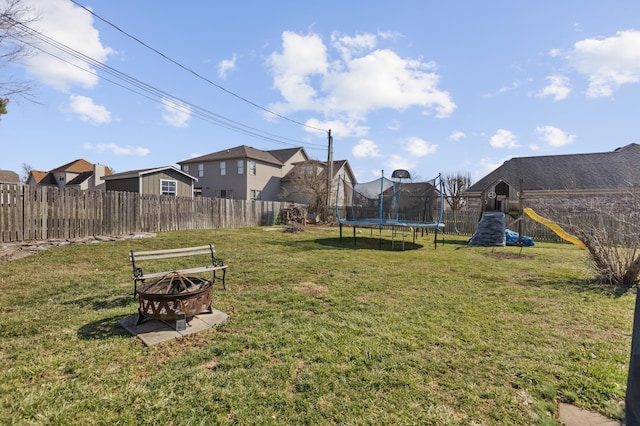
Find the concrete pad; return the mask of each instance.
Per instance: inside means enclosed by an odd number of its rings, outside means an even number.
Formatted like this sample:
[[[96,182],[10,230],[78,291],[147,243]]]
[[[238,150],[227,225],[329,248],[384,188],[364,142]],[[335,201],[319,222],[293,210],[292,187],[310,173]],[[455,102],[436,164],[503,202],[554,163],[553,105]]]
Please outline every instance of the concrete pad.
[[[559,421],[566,426],[621,426],[620,422],[606,417],[596,413],[593,413],[575,406],[569,404],[559,403]]]
[[[215,326],[223,323],[227,321],[228,315],[213,308],[211,313],[205,313],[199,314],[190,319],[185,330],[176,331],[174,321],[168,321],[166,322],[154,319],[146,319],[137,326],[138,314],[134,314],[119,320],[118,323],[130,333],[135,336],[139,337],[146,346],[151,346],[160,343],[184,337],[196,333],[208,330]]]

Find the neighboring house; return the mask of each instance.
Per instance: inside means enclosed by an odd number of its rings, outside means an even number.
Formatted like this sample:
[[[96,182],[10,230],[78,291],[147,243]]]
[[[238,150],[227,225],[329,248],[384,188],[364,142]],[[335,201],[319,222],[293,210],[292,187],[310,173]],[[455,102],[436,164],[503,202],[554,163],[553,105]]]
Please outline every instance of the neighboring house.
[[[309,160],[308,156],[302,147],[286,149],[265,151],[244,145],[177,162],[182,171],[198,178],[198,184],[196,190],[201,192],[203,197],[236,199],[245,200],[258,200],[279,201],[278,196],[280,192],[280,180],[293,168],[295,163]]]
[[[486,211],[499,211],[514,215],[522,207],[531,207],[535,209],[536,205],[543,205],[567,211],[589,211],[594,204],[603,207],[609,206],[618,209],[633,208],[640,184],[640,144],[630,144],[610,152],[599,153],[512,158],[470,187],[465,193],[468,208]]]
[[[29,175],[26,184],[33,186],[46,186],[62,188],[72,188],[80,190],[97,189],[104,189],[104,185],[102,178],[112,173],[109,167],[99,164],[93,164],[83,159],[78,159],[47,172],[43,171],[32,170]]]
[[[339,207],[345,204],[345,186],[343,182],[347,181],[347,187],[352,188],[356,181],[355,176],[347,160],[333,161],[329,171],[326,162],[315,160],[308,161],[293,163],[294,167],[281,179],[281,186],[280,199],[293,203],[308,204],[312,210],[317,210],[326,199],[327,173],[331,173],[331,187],[329,193],[329,204],[334,207],[337,201]],[[340,194],[336,195],[339,178],[341,181],[339,189]]]
[[[141,194],[162,195],[169,195],[183,197],[194,197],[195,191],[195,183],[198,179],[172,166],[165,166],[165,167],[142,169],[112,174],[103,178],[105,182],[105,189],[108,191],[118,191],[133,192]]]
[[[6,170],[0,170],[0,184],[19,184],[20,182],[20,178],[18,174],[12,171]]]

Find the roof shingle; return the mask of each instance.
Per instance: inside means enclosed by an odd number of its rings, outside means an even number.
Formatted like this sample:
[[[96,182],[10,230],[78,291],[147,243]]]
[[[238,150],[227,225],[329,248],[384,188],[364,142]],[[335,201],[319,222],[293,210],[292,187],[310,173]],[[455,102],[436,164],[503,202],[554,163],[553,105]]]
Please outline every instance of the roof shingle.
[[[481,192],[502,180],[514,187],[520,187],[524,191],[549,190],[600,190],[623,189],[632,186],[640,186],[640,145],[633,143],[610,152],[581,154],[527,157],[516,157],[509,160],[471,186],[466,192]]]

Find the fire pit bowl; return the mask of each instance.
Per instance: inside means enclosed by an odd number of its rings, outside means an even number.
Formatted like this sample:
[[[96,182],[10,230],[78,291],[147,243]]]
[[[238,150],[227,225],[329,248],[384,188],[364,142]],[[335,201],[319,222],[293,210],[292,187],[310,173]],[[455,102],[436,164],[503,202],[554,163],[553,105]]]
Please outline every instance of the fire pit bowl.
[[[162,320],[175,320],[181,317],[191,317],[200,313],[210,311],[211,307],[211,295],[213,286],[211,281],[195,277],[188,277],[173,271],[157,280],[142,284],[137,290],[139,301],[139,311],[140,317]]]

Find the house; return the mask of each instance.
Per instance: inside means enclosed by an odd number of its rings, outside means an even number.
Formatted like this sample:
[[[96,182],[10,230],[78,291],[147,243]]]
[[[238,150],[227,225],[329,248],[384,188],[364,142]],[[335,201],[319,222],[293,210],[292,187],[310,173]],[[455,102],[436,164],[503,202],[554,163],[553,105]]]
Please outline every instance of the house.
[[[347,182],[348,186],[352,188],[356,180],[355,176],[347,160],[332,161],[332,167],[327,167],[327,162],[315,160],[308,160],[308,161],[293,163],[294,167],[281,179],[281,186],[280,199],[290,202],[310,205],[311,211],[317,211],[325,201],[327,192],[328,173],[331,173],[331,186],[329,192],[329,204],[333,206],[338,202],[338,206],[343,206],[345,200],[344,191],[345,191],[344,184],[340,189],[341,195],[335,195],[338,188],[338,180],[341,179]]]
[[[6,170],[0,170],[0,184],[19,184],[20,182],[20,178],[18,174],[12,171]]]
[[[265,151],[243,145],[236,147],[177,162],[183,172],[198,177],[197,191],[201,191],[202,197],[238,199],[245,200],[260,200],[279,201],[278,196],[280,192],[280,180],[293,168],[295,163],[310,160],[303,147]]]
[[[113,173],[109,167],[99,164],[93,164],[83,159],[78,159],[47,172],[43,171],[32,170],[29,175],[26,184],[33,186],[46,186],[62,188],[72,188],[80,190],[97,189],[104,189],[104,185],[102,178]]]
[[[112,174],[102,178],[105,182],[105,189],[108,191],[118,191],[135,192],[140,194],[161,195],[169,195],[183,197],[194,197],[195,192],[195,183],[198,179],[172,166],[164,166],[166,167],[150,168],[130,171]]]
[[[609,152],[512,158],[468,188],[465,192],[469,209],[503,212],[515,216],[521,207],[533,207],[541,205],[573,212],[588,211],[595,202],[599,207],[610,206],[617,208],[632,208],[634,194],[640,187],[640,145],[633,143]]]

